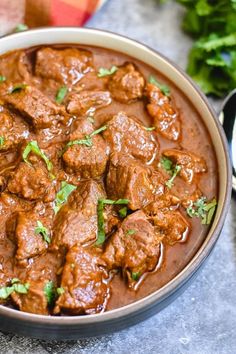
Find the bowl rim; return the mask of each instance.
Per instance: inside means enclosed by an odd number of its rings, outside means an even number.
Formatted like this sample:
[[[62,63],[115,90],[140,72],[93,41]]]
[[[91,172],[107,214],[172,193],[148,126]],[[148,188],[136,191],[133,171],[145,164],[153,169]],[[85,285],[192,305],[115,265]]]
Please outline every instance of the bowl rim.
[[[83,28],[71,26],[60,26],[56,27],[42,27],[16,33],[9,34],[0,38],[0,43],[5,40],[17,37],[21,38],[28,34],[34,33],[49,34],[56,32],[67,32],[74,31],[82,33],[88,33],[108,35],[121,40],[135,44],[150,51],[156,56],[162,59],[180,73],[190,84],[197,93],[199,97],[209,111],[210,115],[216,126],[218,131],[224,152],[227,167],[226,176],[226,189],[221,208],[219,219],[210,238],[209,235],[209,230],[205,239],[188,264],[177,275],[161,288],[142,298],[130,304],[98,314],[73,316],[50,316],[33,314],[24,312],[1,305],[0,306],[0,316],[7,317],[11,319],[28,322],[58,327],[68,325],[87,325],[103,322],[108,322],[113,319],[122,318],[144,310],[158,302],[161,302],[187,282],[200,267],[210,253],[220,235],[228,210],[230,204],[232,187],[232,170],[228,150],[228,144],[225,134],[213,108],[210,104],[206,97],[201,91],[197,85],[178,65],[161,53],[149,46],[127,36],[118,34],[111,31],[94,28]],[[177,84],[173,81],[177,88],[181,90]],[[53,45],[53,36],[51,45]],[[27,42],[25,47],[27,49]]]

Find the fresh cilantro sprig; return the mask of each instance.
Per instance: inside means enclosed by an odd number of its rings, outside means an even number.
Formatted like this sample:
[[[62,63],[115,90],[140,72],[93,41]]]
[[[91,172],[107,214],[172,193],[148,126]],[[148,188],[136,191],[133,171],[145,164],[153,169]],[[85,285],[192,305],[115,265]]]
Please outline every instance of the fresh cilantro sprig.
[[[28,26],[25,24],[18,24],[15,29],[15,32],[20,32],[28,30]]]
[[[2,82],[6,81],[6,77],[2,75],[0,75],[0,82]]]
[[[169,159],[167,157],[163,156],[160,161],[161,166],[165,171],[171,175],[171,177],[167,182],[166,180],[165,185],[170,189],[172,188],[174,183],[173,183],[176,177],[179,173],[181,171],[181,167],[179,165],[175,164]]]
[[[140,277],[141,273],[140,275],[140,272],[133,272],[131,273],[131,277],[134,281],[138,281]]]
[[[188,208],[187,207],[186,211],[189,217],[196,217],[201,218],[201,223],[205,225],[209,225],[211,222],[216,210],[217,202],[215,198],[209,202],[207,202],[207,198],[204,196],[193,202],[192,202]]]
[[[99,68],[99,70],[97,76],[101,78],[102,77],[108,76],[113,74],[119,69],[115,66],[112,66],[111,69],[101,68],[103,67]]]
[[[32,141],[28,143],[23,152],[23,154],[22,156],[24,161],[29,164],[28,160],[28,156],[31,152],[42,158],[46,164],[47,168],[49,172],[52,170],[53,166],[52,162],[51,162],[45,154],[39,147],[37,141]]]
[[[212,94],[220,97],[233,90],[236,86],[236,0],[177,0],[176,1],[184,6],[186,10],[182,23],[183,30],[191,35],[196,40],[189,54],[187,70],[188,74],[192,77],[206,94]]]
[[[98,228],[97,235],[97,239],[95,243],[95,245],[97,245],[98,246],[103,244],[105,240],[105,227],[104,210],[104,206],[107,205],[126,205],[130,202],[129,201],[128,199],[119,199],[115,201],[114,200],[106,199],[100,199],[98,200],[97,209],[97,224]]]
[[[0,148],[4,145],[5,141],[5,140],[4,136],[0,136]]]
[[[54,302],[58,296],[62,295],[65,291],[63,287],[56,288],[55,283],[52,281],[48,281],[45,285],[43,291],[44,289],[44,294],[47,300],[47,302],[49,306],[53,305]]]
[[[1,287],[0,290],[0,299],[6,299],[14,292],[16,292],[20,294],[27,294],[28,290],[30,286],[28,283],[22,284],[18,278],[13,278],[11,281],[11,285],[9,286]]]

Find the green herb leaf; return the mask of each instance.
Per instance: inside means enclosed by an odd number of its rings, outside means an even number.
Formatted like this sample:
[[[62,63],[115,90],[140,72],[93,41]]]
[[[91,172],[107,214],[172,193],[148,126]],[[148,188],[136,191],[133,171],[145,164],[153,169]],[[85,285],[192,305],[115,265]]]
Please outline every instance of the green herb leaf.
[[[178,165],[175,165],[175,167],[173,171],[172,177],[165,183],[168,188],[170,189],[174,186],[173,185],[174,180],[179,173],[181,169],[182,168]]]
[[[6,77],[1,75],[0,76],[0,82],[2,82],[6,81]]]
[[[150,131],[152,131],[156,129],[156,127],[145,127],[145,130]]]
[[[63,101],[68,91],[68,88],[66,86],[62,86],[57,92],[55,100],[58,104],[61,104]]]
[[[4,145],[5,141],[5,138],[2,136],[0,136],[0,148]]]
[[[107,129],[107,126],[103,126],[98,129],[94,131],[90,134],[89,135],[85,135],[84,139],[75,140],[68,142],[62,152],[62,156],[64,154],[68,147],[75,145],[84,145],[88,147],[91,147],[93,145],[92,138],[94,136],[98,134]]]
[[[47,228],[43,225],[41,221],[37,221],[37,227],[35,229],[35,234],[37,235],[41,235],[43,237],[44,241],[45,241],[49,244],[51,241],[49,234],[49,232]]]
[[[159,83],[154,76],[150,75],[149,78],[148,82],[154,85],[159,88],[164,95],[169,96],[170,96],[170,89],[167,85]]]
[[[41,151],[38,145],[37,141],[32,141],[30,142],[29,142],[23,152],[23,160],[27,163],[29,163],[27,159],[29,154],[32,152],[43,159],[46,164],[47,168],[49,172],[52,170],[53,166],[51,162],[45,154],[45,153]]]
[[[58,289],[57,287],[57,293],[59,296],[63,294],[65,291],[63,287],[59,287]]]
[[[11,94],[14,93],[18,92],[27,88],[28,86],[29,85],[22,83],[24,84],[18,84],[14,86],[13,87],[10,91]]]
[[[97,239],[95,243],[95,245],[99,246],[103,244],[105,240],[105,228],[104,211],[104,207],[106,204],[109,205],[113,205],[128,204],[129,202],[129,200],[125,199],[119,199],[115,201],[114,200],[106,199],[100,199],[98,200],[97,209],[97,220],[98,226]]]
[[[134,281],[138,281],[140,277],[140,272],[133,272],[131,273],[131,277]]]
[[[69,196],[77,187],[71,184],[66,183],[68,182],[63,181],[61,184],[61,188],[57,194],[56,193],[56,198],[54,202],[54,206],[53,208],[55,213],[57,213],[61,207],[67,200]]]
[[[161,167],[167,171],[167,172],[172,174],[173,170],[173,162],[169,159],[167,157],[163,156],[160,161],[161,165]]]
[[[27,293],[29,288],[29,283],[21,284],[19,279],[17,278],[13,278],[11,281],[11,286],[4,287],[0,288],[0,299],[6,299],[14,292],[20,293],[21,294],[25,294]]]
[[[209,225],[211,222],[215,212],[217,204],[217,202],[215,198],[211,201],[207,203],[205,198],[207,197],[203,196],[193,203],[191,203],[189,207],[186,210],[187,213],[189,217],[197,217],[202,219],[202,224],[204,224]]]
[[[136,233],[136,230],[132,229],[128,229],[130,230],[127,230],[126,234],[128,235],[132,235]]]
[[[28,26],[24,24],[18,24],[15,29],[15,32],[21,32],[27,30],[28,30]]]
[[[111,69],[101,68],[99,70],[97,76],[99,77],[103,77],[114,74],[118,69],[116,66],[112,66]]]
[[[127,215],[128,210],[127,207],[124,207],[120,209],[118,213],[120,214],[118,215],[122,218],[125,218]]]
[[[53,281],[49,281],[45,284],[44,289],[44,293],[46,297],[48,304],[51,305],[53,304],[55,298],[56,292],[55,286]]]

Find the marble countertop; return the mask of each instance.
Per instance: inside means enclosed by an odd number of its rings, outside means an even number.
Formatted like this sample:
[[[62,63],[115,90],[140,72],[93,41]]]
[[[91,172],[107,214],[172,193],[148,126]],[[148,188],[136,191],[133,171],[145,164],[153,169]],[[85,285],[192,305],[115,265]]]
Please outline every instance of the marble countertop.
[[[68,342],[48,342],[21,337],[11,334],[0,333],[0,353],[8,354],[13,353],[23,353],[27,354],[36,353],[42,354],[46,353],[87,354],[97,353],[138,354],[148,353],[167,354],[227,354],[236,353],[236,199],[232,199],[228,216],[220,238],[206,265],[191,286],[174,302],[161,312],[142,323],[117,333],[99,338],[87,339]],[[156,49],[185,69],[188,50],[191,45],[191,41],[180,29],[180,22],[183,9],[176,4],[171,2],[159,7],[154,0],[109,0],[86,26],[105,29],[129,36],[142,42]],[[214,101],[213,106],[218,109],[220,102]]]

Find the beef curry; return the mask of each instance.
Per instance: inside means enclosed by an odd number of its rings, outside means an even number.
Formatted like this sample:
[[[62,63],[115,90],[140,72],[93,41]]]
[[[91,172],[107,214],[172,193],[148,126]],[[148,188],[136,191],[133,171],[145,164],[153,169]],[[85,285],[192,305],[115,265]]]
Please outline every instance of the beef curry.
[[[0,57],[0,304],[34,314],[53,315],[73,315],[94,314],[126,305],[149,294],[163,286],[184,268],[199,248],[213,219],[216,206],[218,180],[215,153],[207,130],[198,114],[187,99],[176,87],[153,68],[123,54],[96,47],[60,46],[38,47],[10,52]]]

